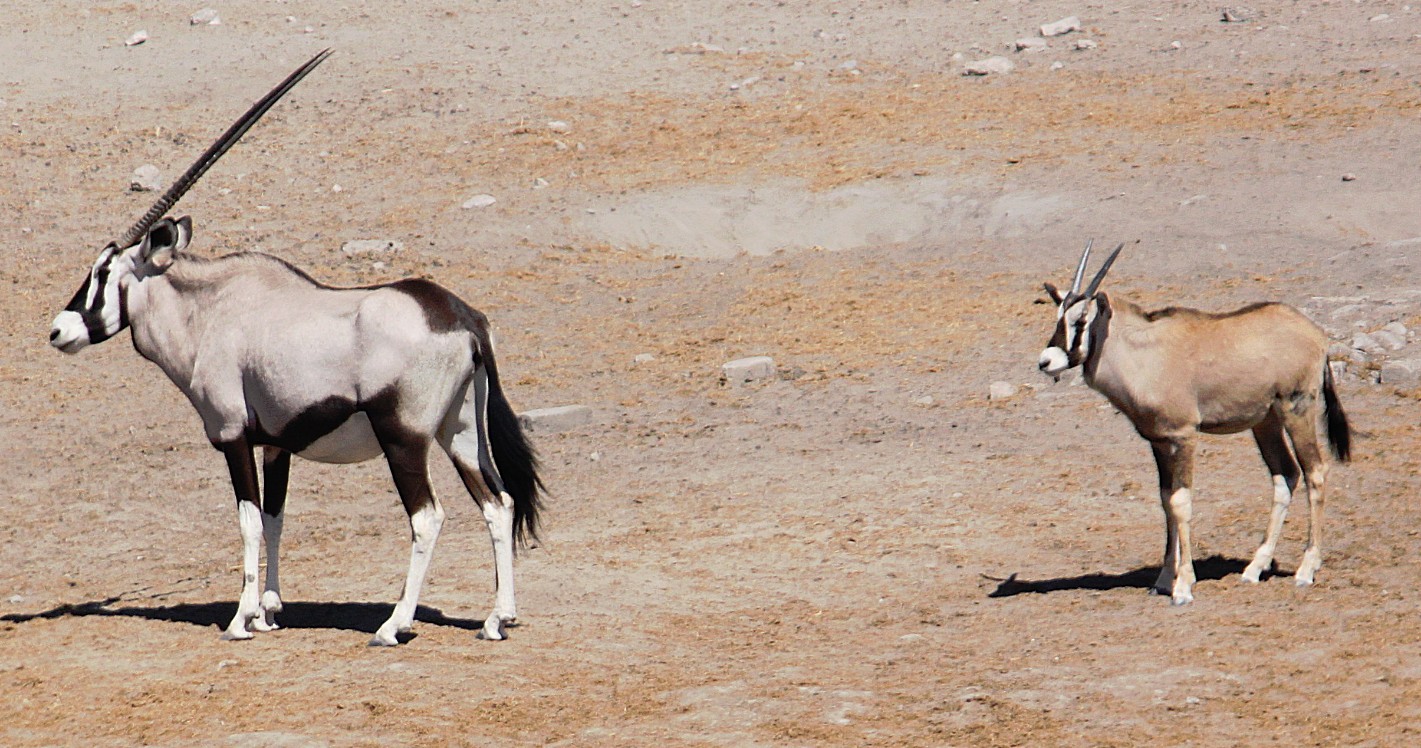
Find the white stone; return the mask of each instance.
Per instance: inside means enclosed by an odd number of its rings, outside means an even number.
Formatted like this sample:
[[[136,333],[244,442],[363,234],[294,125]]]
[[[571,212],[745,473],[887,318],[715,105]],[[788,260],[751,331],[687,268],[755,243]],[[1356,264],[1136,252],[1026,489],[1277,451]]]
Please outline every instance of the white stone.
[[[1071,16],[1052,23],[1042,25],[1040,29],[1042,37],[1051,37],[1081,30],[1081,24],[1079,18],[1075,16]]]
[[[633,363],[642,364],[651,362],[655,360],[655,355],[650,353],[643,353],[635,355]]]
[[[518,416],[521,425],[528,430],[550,433],[571,429],[591,422],[593,415],[592,407],[584,405],[569,405],[525,411]]]
[[[1382,328],[1383,331],[1387,331],[1404,339],[1409,337],[1409,332],[1406,326],[1402,323],[1398,321],[1394,321],[1389,323]]]
[[[217,10],[210,8],[203,8],[192,15],[190,22],[191,25],[220,25],[221,21]]]
[[[1080,39],[1075,42],[1075,49],[1084,51],[1094,49],[1098,47],[1098,43],[1090,39]]]
[[[773,359],[767,356],[757,356],[733,360],[722,365],[722,375],[725,381],[731,384],[737,384],[769,378],[775,374],[775,367]]]
[[[1421,360],[1409,359],[1388,361],[1383,364],[1379,373],[1379,379],[1380,383],[1403,387],[1415,387],[1421,384]]]
[[[566,133],[570,131],[570,125],[565,121],[558,120],[548,121],[547,125],[548,129],[554,132],[561,133]]]
[[[130,178],[129,189],[133,191],[159,191],[163,186],[159,169],[155,165],[145,164],[136,168]]]
[[[1354,349],[1362,351],[1369,354],[1379,354],[1384,353],[1385,349],[1374,337],[1366,333],[1359,333],[1353,337],[1351,344]]]
[[[1221,12],[1221,21],[1225,23],[1242,23],[1251,21],[1255,15],[1254,11],[1248,8],[1235,6],[1223,8]]]
[[[1020,389],[1017,386],[1005,381],[997,381],[990,384],[989,391],[989,400],[996,400],[1007,399],[1016,395]]]
[[[125,42],[125,46],[135,46],[140,45],[147,41],[149,37],[147,30],[140,30],[133,33]]]
[[[1045,39],[1030,37],[1015,40],[1013,44],[1015,50],[1019,52],[1035,53],[1048,50],[1049,46]]]
[[[1392,330],[1384,328],[1370,333],[1371,338],[1388,351],[1398,351],[1405,347],[1406,343],[1406,337],[1403,333],[1399,335]]]
[[[467,209],[482,208],[494,205],[497,201],[494,196],[487,194],[480,194],[472,197],[462,204],[462,208]]]
[[[371,254],[385,254],[403,251],[403,243],[391,240],[352,240],[344,243],[340,249],[346,255]]]
[[[995,56],[965,64],[962,75],[982,76],[993,74],[1003,74],[1011,72],[1015,66],[1008,58],[1000,56]]]

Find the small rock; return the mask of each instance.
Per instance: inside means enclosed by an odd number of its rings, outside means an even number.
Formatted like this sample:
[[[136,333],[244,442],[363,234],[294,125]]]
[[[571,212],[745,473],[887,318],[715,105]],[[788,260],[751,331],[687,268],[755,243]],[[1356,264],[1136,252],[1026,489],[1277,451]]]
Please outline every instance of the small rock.
[[[1351,344],[1353,349],[1369,354],[1378,355],[1385,352],[1385,348],[1372,336],[1366,333],[1358,333],[1353,338]]]
[[[549,181],[541,177],[539,177],[534,180],[532,185],[534,189],[541,189],[545,188],[549,186]]]
[[[124,42],[126,46],[135,46],[140,45],[147,41],[149,37],[147,30],[140,30],[135,32]]]
[[[1041,26],[1040,31],[1042,37],[1051,37],[1081,30],[1081,26],[1079,18],[1075,16],[1071,16],[1061,20]]]
[[[19,604],[24,602],[24,596],[17,594],[8,597],[8,602],[12,604]]]
[[[733,385],[770,378],[775,374],[775,367],[773,359],[767,356],[758,356],[733,360],[722,365],[722,378],[728,383]]]
[[[1234,6],[1236,7],[1226,7],[1221,10],[1221,22],[1226,23],[1244,23],[1252,21],[1256,13],[1252,9]]]
[[[1030,37],[1015,40],[1013,44],[1015,50],[1019,52],[1035,53],[1048,50],[1049,46],[1045,39]]]
[[[1174,50],[1178,50],[1183,48],[1183,44],[1180,40],[1175,40],[1170,43],[1170,48]]]
[[[203,8],[192,15],[190,19],[190,25],[220,25],[221,21],[217,10],[210,8]]]
[[[1019,390],[1017,386],[1005,381],[997,381],[992,383],[989,388],[989,400],[998,400],[1011,398],[1017,394]]]
[[[484,208],[494,205],[497,201],[494,196],[487,194],[480,194],[472,197],[463,203],[461,207],[465,209]]]
[[[1400,350],[1406,346],[1407,340],[1405,334],[1398,334],[1393,330],[1384,328],[1370,333],[1370,337],[1380,345],[1387,351],[1396,351]]]
[[[1366,308],[1362,305],[1358,304],[1346,304],[1335,309],[1330,313],[1330,317],[1334,320],[1356,315],[1365,312]]]
[[[602,456],[600,452],[594,451],[589,454],[588,457],[589,461],[596,462],[600,461]]]
[[[639,364],[649,363],[655,360],[654,354],[648,353],[643,353],[635,355],[634,359],[634,363]]]
[[[1357,177],[1351,173],[1347,173],[1341,176],[1342,181],[1347,182],[1355,181]]]
[[[145,164],[136,168],[130,178],[129,189],[137,192],[156,191],[162,189],[161,174],[156,166],[149,164]]]
[[[963,75],[978,76],[983,76],[991,74],[1003,74],[1011,72],[1015,66],[1008,58],[1000,56],[995,56],[966,64],[963,69]]]
[[[1385,13],[1381,14],[1375,15],[1369,18],[1369,22],[1382,22],[1390,20],[1390,15]]]
[[[1074,48],[1081,51],[1095,49],[1099,46],[1096,41],[1089,39],[1079,39],[1074,43]]]
[[[390,240],[352,240],[344,243],[341,248],[342,252],[347,255],[372,254],[385,254],[403,251],[403,246],[401,242]]]
[[[554,120],[547,123],[547,127],[550,131],[558,133],[566,133],[570,131],[570,126],[567,122],[559,120]]]
[[[1388,361],[1383,364],[1379,373],[1379,382],[1400,387],[1415,387],[1421,384],[1421,360],[1413,359]]]
[[[850,59],[838,65],[838,69],[843,70],[852,70],[857,68],[858,64],[856,60]]]
[[[518,416],[520,424],[528,430],[549,433],[571,429],[591,422],[593,414],[592,408],[585,405],[569,405],[525,411]]]
[[[935,401],[931,395],[925,395],[915,400],[914,403],[920,406],[931,406]]]

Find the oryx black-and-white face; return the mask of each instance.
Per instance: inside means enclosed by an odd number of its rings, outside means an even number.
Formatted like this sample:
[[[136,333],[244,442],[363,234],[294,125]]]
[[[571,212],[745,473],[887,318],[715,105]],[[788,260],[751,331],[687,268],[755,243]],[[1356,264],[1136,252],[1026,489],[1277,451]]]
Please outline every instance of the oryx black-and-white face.
[[[64,310],[53,321],[50,336],[51,345],[66,353],[75,353],[87,346],[105,341],[128,326],[127,292],[132,283],[162,273],[171,265],[173,254],[187,246],[191,236],[191,220],[185,216],[179,219],[163,218],[146,231],[138,243],[123,249],[112,242],[102,251],[76,293]]]
[[[1102,280],[1123,247],[1119,245],[1107,259],[1086,289],[1082,290],[1081,285],[1093,242],[1088,244],[1080,260],[1070,290],[1062,294],[1050,283],[1045,283],[1045,289],[1057,306],[1057,323],[1053,334],[1038,359],[1038,368],[1047,375],[1057,379],[1064,371],[1083,364],[1091,349],[1091,331],[1101,309],[1101,302],[1097,291]]]

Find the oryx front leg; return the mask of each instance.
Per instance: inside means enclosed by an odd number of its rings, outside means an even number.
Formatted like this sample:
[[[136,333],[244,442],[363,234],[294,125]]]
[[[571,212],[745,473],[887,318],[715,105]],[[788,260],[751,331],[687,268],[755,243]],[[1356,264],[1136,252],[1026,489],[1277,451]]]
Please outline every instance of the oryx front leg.
[[[226,457],[237,503],[239,525],[242,542],[242,563],[243,583],[236,614],[221,637],[227,640],[250,639],[253,635],[247,626],[261,614],[258,578],[260,545],[263,537],[261,512],[258,506],[257,477],[251,448],[244,438],[233,442],[217,445]]]
[[[1310,515],[1308,543],[1295,575],[1296,585],[1303,586],[1313,584],[1317,572],[1322,564],[1322,527],[1326,481],[1329,465],[1321,450],[1311,412],[1287,419],[1287,430],[1306,479]]]
[[[262,616],[252,621],[252,629],[256,631],[271,631],[279,628],[274,616],[283,609],[280,592],[279,569],[280,543],[284,522],[283,512],[289,476],[290,453],[275,447],[265,447],[263,469],[263,496],[261,524],[266,551],[266,567],[265,584],[260,600]]]
[[[1160,573],[1153,589],[1162,593],[1168,590],[1173,604],[1181,605],[1193,602],[1192,587],[1195,581],[1190,532],[1190,524],[1192,517],[1192,467],[1194,446],[1191,438],[1151,441],[1159,472],[1161,501],[1166,517],[1166,547]]]
[[[398,430],[386,431],[377,426],[376,432],[389,464],[394,481],[410,520],[412,539],[410,564],[403,592],[390,617],[380,627],[369,642],[373,646],[393,646],[399,643],[397,635],[411,630],[420,594],[445,515],[429,484],[427,464],[429,442],[416,438],[407,438]]]

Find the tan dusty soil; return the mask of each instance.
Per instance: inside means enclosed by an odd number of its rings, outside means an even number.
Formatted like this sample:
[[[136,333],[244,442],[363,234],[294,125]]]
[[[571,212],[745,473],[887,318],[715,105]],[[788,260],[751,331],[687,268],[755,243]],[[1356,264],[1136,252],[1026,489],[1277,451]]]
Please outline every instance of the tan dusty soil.
[[[1324,569],[1309,590],[1291,583],[1307,522],[1296,506],[1274,576],[1252,587],[1238,577],[1266,523],[1268,481],[1248,436],[1207,438],[1198,462],[1196,603],[1177,609],[1148,594],[1163,535],[1149,450],[1102,398],[1079,384],[1041,382],[1033,366],[1054,319],[1038,284],[1065,280],[1084,240],[1131,241],[1108,286],[1145,303],[1223,308],[1268,297],[1304,307],[1338,339],[1394,321],[1421,328],[1417,262],[1421,10],[1399,2],[1256,2],[1249,23],[1222,24],[1215,3],[943,2],[388,2],[376,8],[249,0],[220,3],[221,26],[189,26],[197,4],[20,1],[0,10],[0,289],[0,443],[5,444],[0,592],[0,744],[17,745],[1136,746],[1409,745],[1421,740],[1421,616],[1417,616],[1417,393],[1369,381],[1377,363],[1353,367],[1340,389],[1358,434],[1355,463],[1332,472]],[[583,402],[596,410],[593,424],[535,437],[551,492],[542,543],[519,557],[520,624],[502,644],[474,638],[491,602],[491,557],[478,516],[443,463],[433,467],[449,513],[412,641],[394,650],[364,646],[400,590],[409,533],[383,465],[295,465],[286,529],[284,630],[238,644],[217,640],[235,605],[239,540],[225,471],[179,392],[121,338],[70,359],[47,348],[45,330],[103,244],[141,214],[153,197],[124,191],[133,168],[150,161],[171,178],[270,84],[324,46],[338,49],[178,206],[197,221],[196,252],[270,251],[335,284],[427,275],[455,290],[494,319],[510,398],[523,409]],[[773,355],[777,379],[734,389],[718,381],[724,360]],[[1011,41],[1072,13],[1085,27],[1038,54],[1007,52]],[[961,62],[1005,53],[1019,66],[1005,77],[962,78]],[[397,239],[405,250],[384,258],[341,254],[344,240]],[[1015,398],[986,400],[997,379],[1022,387]],[[498,197],[488,209],[460,209],[479,192]]]

